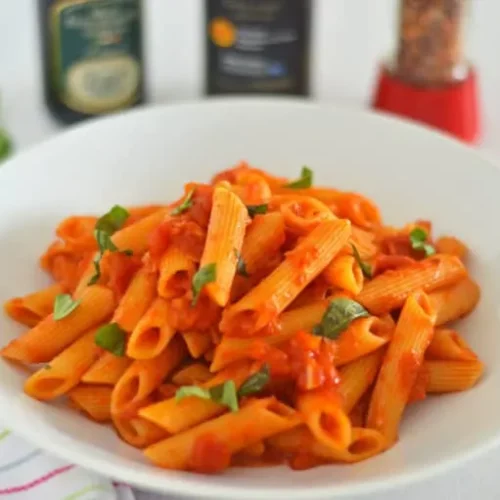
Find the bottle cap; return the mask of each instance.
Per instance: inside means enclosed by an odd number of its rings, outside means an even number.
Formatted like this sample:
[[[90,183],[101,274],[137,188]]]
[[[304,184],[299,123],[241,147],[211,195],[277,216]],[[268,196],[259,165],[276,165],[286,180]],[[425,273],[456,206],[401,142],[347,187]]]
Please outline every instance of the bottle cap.
[[[471,67],[466,77],[462,80],[437,88],[416,86],[405,82],[396,77],[383,66],[379,72],[378,82],[372,103],[373,108],[421,122],[447,132],[468,143],[476,143],[480,137],[480,114],[478,101],[477,78],[475,70]]]

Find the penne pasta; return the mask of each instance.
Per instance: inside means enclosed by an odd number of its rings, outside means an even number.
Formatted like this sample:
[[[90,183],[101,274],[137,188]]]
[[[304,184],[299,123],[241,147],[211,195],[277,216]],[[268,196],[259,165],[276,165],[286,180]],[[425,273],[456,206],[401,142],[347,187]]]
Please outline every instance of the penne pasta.
[[[378,373],[385,351],[383,348],[378,350],[347,364],[340,369],[339,374],[340,378],[339,393],[342,399],[342,407],[347,414],[350,414],[353,409],[365,393],[372,385]]]
[[[50,361],[76,340],[87,330],[99,324],[110,316],[115,306],[113,294],[110,290],[96,285],[88,288],[82,293],[79,306],[69,315],[60,320],[56,321],[51,314],[44,319],[33,328],[25,333],[20,337],[12,341],[0,351],[0,356],[25,363],[46,363]]]
[[[237,302],[225,309],[219,329],[225,334],[232,336],[246,336],[250,335],[272,322],[323,269],[335,256],[346,242],[350,235],[350,225],[348,221],[343,220],[323,221],[301,242],[271,274]]]
[[[352,255],[339,255],[330,262],[321,275],[327,283],[336,288],[350,293],[356,295],[361,292],[364,280],[362,270]]]
[[[113,415],[125,418],[136,413],[139,407],[143,405],[145,400],[159,387],[168,374],[174,370],[181,362],[186,354],[184,344],[180,338],[174,338],[164,350],[164,351],[154,358],[145,360],[135,360],[126,370],[115,385],[112,395],[111,404],[111,411]]]
[[[201,363],[194,363],[182,368],[175,373],[172,377],[172,383],[178,386],[189,385],[194,385],[204,383],[211,379],[213,375],[208,369],[205,364]]]
[[[111,411],[110,407],[111,403],[111,396],[112,388],[105,386],[87,385],[79,384],[68,392],[67,395],[74,407],[85,413],[90,418],[98,422],[107,422],[111,420]]]
[[[433,307],[436,311],[436,323],[438,326],[462,318],[471,312],[476,306],[480,298],[480,290],[477,284],[471,279],[467,277],[448,287],[440,288],[429,294],[429,298]]]
[[[210,400],[202,399],[194,397],[187,397],[179,401],[174,397],[173,398],[142,408],[139,412],[140,416],[150,421],[163,428],[170,434],[177,434],[201,423],[209,420],[227,411],[227,407],[216,403]],[[208,382],[199,385],[204,388],[210,388],[232,379],[238,388],[250,374],[250,363],[243,362],[226,368],[213,377]]]
[[[96,384],[115,385],[133,361],[129,358],[125,357],[120,357],[108,352],[104,352],[83,375],[81,381],[87,384]]]
[[[425,361],[424,368],[427,378],[427,393],[442,393],[462,391],[469,389],[475,385],[483,374],[484,366],[479,360],[473,361]]]
[[[367,418],[367,427],[379,430],[386,438],[389,443],[393,443],[397,438],[399,423],[423,361],[424,354],[432,338],[435,315],[428,298],[423,292],[411,294],[406,301],[397,324],[392,340],[384,357],[382,364],[372,395]]]
[[[224,188],[219,187],[214,189],[213,200],[213,206],[210,219],[205,246],[200,264],[200,269],[213,263],[216,267],[215,280],[207,284],[204,289],[205,293],[216,303],[222,307],[228,303],[232,284],[235,276],[239,257],[242,248],[248,216],[247,208],[235,194]]]
[[[425,354],[427,359],[436,360],[445,360],[468,361],[477,360],[477,356],[462,337],[455,330],[442,328],[436,328],[433,335],[432,340]]]
[[[347,414],[344,410],[341,398],[333,390],[314,390],[299,394],[297,401],[297,408],[302,414],[305,423],[316,440],[325,446],[332,449],[346,449],[351,442],[352,436],[351,424]]]
[[[229,465],[231,455],[261,441],[266,438],[297,426],[301,422],[297,412],[272,398],[254,400],[237,412],[224,415],[177,435],[173,436],[147,448],[144,453],[155,464],[164,468],[178,470],[191,470],[201,472],[215,471],[222,470]],[[215,458],[210,452],[211,447],[202,445],[206,439],[212,439],[224,449],[226,455],[223,463],[219,463],[219,457]]]
[[[162,468],[216,474],[232,466],[259,466],[285,462],[295,471],[330,463],[353,464],[381,453],[397,443],[399,425],[407,405],[427,398],[427,394],[463,391],[476,385],[486,369],[468,342],[449,323],[472,313],[480,298],[480,288],[466,269],[467,246],[454,236],[435,237],[429,220],[416,220],[399,227],[384,225],[376,203],[361,194],[313,185],[313,171],[304,165],[297,179],[280,178],[243,162],[214,176],[212,183],[186,182],[181,196],[171,204],[129,207],[115,205],[104,215],[69,215],[57,226],[55,238],[38,262],[53,281],[47,288],[5,302],[4,313],[30,329],[0,349],[0,357],[25,364],[46,364],[32,368],[23,385],[27,396],[45,402],[67,395],[67,404],[95,422],[110,423],[121,440],[144,451],[146,458]]]
[[[285,312],[279,317],[277,329],[279,333],[275,335],[262,337],[257,340],[227,337],[223,337],[221,341],[216,347],[210,370],[216,372],[236,361],[252,358],[255,351],[256,350],[259,355],[262,351],[262,346],[269,345],[276,345],[285,342],[293,337],[294,334],[301,330],[310,331],[315,325],[319,323],[328,305],[328,301],[320,301],[304,307]]]
[[[175,330],[170,325],[168,321],[169,313],[169,304],[164,298],[157,297],[139,321],[130,336],[127,346],[127,356],[134,359],[141,360],[153,359],[161,354],[175,335]]]
[[[143,218],[132,224],[121,229],[114,234],[111,239],[114,244],[121,251],[129,250],[135,255],[142,255],[147,251],[149,242],[148,237],[152,232],[163,220],[169,212],[169,208],[163,208]],[[94,273],[94,267],[91,260],[83,273],[77,286],[75,292],[78,296],[88,286],[88,282]]]
[[[369,458],[384,451],[387,446],[385,439],[381,433],[376,430],[356,427],[352,428],[352,439],[349,445],[346,449],[333,449],[316,440],[311,432],[304,426],[299,426],[269,438],[267,441],[272,447],[287,454],[307,455],[321,459],[322,463],[335,462],[355,463]]]
[[[95,334],[97,329],[92,329],[57,356],[47,365],[41,368],[28,378],[24,386],[25,393],[34,398],[40,400],[45,401],[54,399],[66,393],[78,384],[82,376],[85,372],[99,356],[102,350],[95,342]]]
[[[454,237],[450,236],[444,236],[436,240],[435,247],[437,252],[444,254],[453,255],[457,257],[463,261],[467,257],[468,249],[466,245],[458,239]]]
[[[209,333],[210,332],[186,331],[181,333],[186,345],[189,353],[193,359],[198,359],[209,350],[212,346],[212,339]]]
[[[319,225],[322,221],[332,220],[336,219],[331,210],[322,202],[312,197],[306,196],[301,197],[294,197],[288,201],[284,201],[279,207],[280,211],[283,216],[287,231],[294,235],[301,236],[306,235]]]
[[[368,282],[356,299],[373,314],[378,315],[387,313],[402,306],[407,297],[411,294],[421,289],[428,293],[439,288],[456,283],[466,275],[466,269],[457,257],[446,255],[436,255],[410,266],[394,271],[387,271]]]
[[[389,342],[393,334],[394,328],[394,323],[391,317],[387,315],[381,318],[375,317],[361,318],[353,321],[345,331],[340,336],[337,342],[336,365],[341,366],[361,357],[378,349]]]
[[[167,299],[184,296],[191,288],[191,284],[195,271],[195,266],[193,261],[176,246],[171,245],[167,249],[161,259],[159,270],[159,276],[157,288],[159,296]]]
[[[14,320],[28,327],[34,327],[43,319],[49,315],[53,310],[54,301],[57,295],[61,294],[65,291],[60,284],[55,284],[41,290],[22,297],[16,297],[9,300],[4,304],[4,310],[6,314]]]

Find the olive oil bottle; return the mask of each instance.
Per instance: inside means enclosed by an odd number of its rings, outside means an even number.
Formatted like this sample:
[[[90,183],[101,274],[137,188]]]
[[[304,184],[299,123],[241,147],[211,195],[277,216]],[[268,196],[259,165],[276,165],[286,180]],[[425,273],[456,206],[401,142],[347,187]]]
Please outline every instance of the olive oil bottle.
[[[83,119],[124,109],[140,104],[144,99],[144,73],[142,35],[142,0],[38,0],[40,29],[43,49],[44,87],[46,104],[54,116],[65,123],[73,123]]]
[[[235,93],[253,93],[307,95],[309,91],[309,49],[311,6],[310,0],[206,0],[206,90],[208,94]]]

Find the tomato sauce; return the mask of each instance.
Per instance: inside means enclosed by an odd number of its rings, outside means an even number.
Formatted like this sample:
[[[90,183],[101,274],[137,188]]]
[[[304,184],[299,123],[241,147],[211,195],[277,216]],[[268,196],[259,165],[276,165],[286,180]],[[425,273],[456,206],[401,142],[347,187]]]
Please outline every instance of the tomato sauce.
[[[207,474],[215,474],[223,471],[230,466],[231,458],[231,452],[227,444],[218,438],[213,434],[209,433],[198,437],[195,441],[192,448],[188,468],[195,472]]]

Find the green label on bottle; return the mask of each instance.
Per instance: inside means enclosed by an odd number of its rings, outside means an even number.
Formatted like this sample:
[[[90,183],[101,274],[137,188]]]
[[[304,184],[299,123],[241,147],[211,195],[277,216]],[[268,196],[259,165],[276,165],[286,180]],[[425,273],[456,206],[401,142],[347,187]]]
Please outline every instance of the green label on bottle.
[[[68,107],[79,112],[91,114],[104,113],[133,105],[142,92],[141,24],[139,0],[64,0],[52,6],[52,29],[53,85],[63,103]]]

